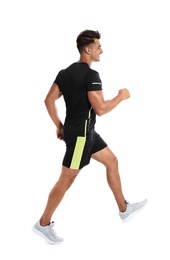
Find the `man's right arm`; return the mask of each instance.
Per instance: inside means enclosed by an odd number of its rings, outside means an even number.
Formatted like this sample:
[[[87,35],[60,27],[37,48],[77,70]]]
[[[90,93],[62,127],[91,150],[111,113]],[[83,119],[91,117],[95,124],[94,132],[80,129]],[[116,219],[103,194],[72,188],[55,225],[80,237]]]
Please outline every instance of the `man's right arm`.
[[[89,101],[95,112],[98,116],[101,116],[113,110],[120,102],[129,98],[130,96],[129,92],[125,87],[124,89],[121,89],[118,91],[118,95],[113,98],[114,99],[108,100],[104,100],[103,92],[102,90],[92,91],[88,91],[88,97]]]

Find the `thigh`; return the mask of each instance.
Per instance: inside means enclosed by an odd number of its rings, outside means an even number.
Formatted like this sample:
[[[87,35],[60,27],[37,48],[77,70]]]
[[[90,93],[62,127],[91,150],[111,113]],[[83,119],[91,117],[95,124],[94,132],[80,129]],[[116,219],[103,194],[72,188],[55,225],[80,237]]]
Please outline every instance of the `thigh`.
[[[116,158],[116,157],[109,147],[108,146],[103,149],[93,154],[92,153],[92,158],[97,161],[108,167],[109,165],[113,163],[113,162]]]
[[[79,169],[71,169],[64,166],[62,166],[62,169],[61,174],[59,179],[61,179],[59,180],[65,182],[69,182],[73,180],[74,180],[80,171]]]

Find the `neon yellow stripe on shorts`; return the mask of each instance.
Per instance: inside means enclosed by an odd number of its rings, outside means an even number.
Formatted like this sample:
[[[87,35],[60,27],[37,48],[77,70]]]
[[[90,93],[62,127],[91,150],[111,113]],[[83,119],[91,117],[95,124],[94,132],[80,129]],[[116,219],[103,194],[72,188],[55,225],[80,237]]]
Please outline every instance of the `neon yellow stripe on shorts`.
[[[80,164],[82,157],[83,152],[86,140],[86,136],[78,136],[76,142],[75,148],[74,151],[73,156],[70,167],[72,169],[79,169]]]

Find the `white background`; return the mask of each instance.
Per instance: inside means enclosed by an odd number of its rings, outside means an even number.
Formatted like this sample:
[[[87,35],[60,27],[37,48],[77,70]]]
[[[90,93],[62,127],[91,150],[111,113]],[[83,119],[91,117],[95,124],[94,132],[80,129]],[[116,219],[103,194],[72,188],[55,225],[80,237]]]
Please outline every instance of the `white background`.
[[[1,156],[0,171],[0,188],[1,212],[0,216],[1,248],[2,259],[9,259],[13,257],[17,259],[72,259],[76,260],[93,259],[111,259],[122,260],[126,258],[133,260],[139,259],[170,259],[169,247],[169,200],[170,196],[169,181],[170,166],[169,165],[170,129],[169,125],[170,49],[169,27],[170,21],[168,0],[151,0],[87,1],[66,0],[60,1],[48,0],[12,1],[0,1],[0,75],[0,118],[1,122],[0,147]],[[55,128],[44,107],[44,99],[58,71],[73,62],[78,60],[79,56],[76,47],[76,36],[84,29],[100,30],[101,34],[101,41],[103,52],[100,63],[96,63],[91,66],[99,72],[103,83],[104,94],[106,99],[114,98],[120,88],[128,88],[131,94],[131,98],[121,103],[114,111],[97,119],[96,129],[106,141],[118,158],[121,178],[125,197],[132,202],[148,198],[148,205],[141,213],[128,223],[122,224],[118,215],[118,209],[112,194],[107,185],[104,167],[93,161],[80,174],[53,216],[57,233],[64,238],[64,243],[56,246],[47,245],[44,240],[34,234],[31,229],[34,224],[40,217],[44,209],[49,192],[59,176],[65,147],[64,143],[56,138]],[[62,98],[58,105],[62,120],[66,112]]]

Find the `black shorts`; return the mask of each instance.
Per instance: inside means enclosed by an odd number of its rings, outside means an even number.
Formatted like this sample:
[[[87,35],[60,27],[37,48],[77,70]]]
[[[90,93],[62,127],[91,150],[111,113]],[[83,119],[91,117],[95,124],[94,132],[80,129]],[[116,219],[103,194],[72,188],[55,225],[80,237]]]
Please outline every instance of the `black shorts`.
[[[99,134],[94,131],[90,131],[86,136],[64,136],[64,140],[66,144],[66,151],[65,155],[63,159],[63,166],[66,166],[67,168],[74,169],[80,169],[89,164],[90,163],[91,155],[101,150],[107,146],[106,142],[101,138]]]

